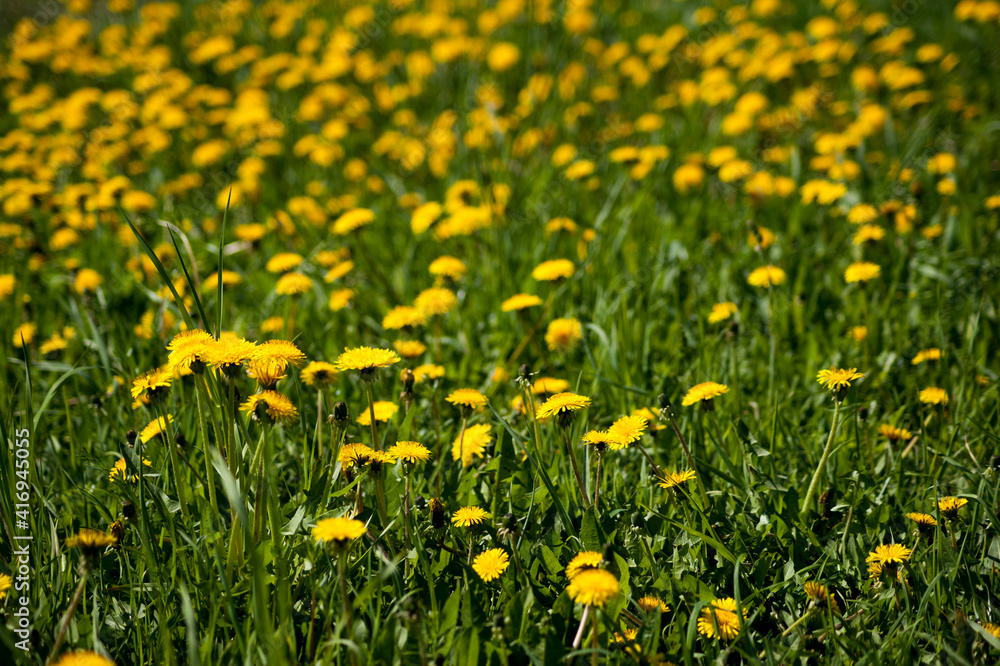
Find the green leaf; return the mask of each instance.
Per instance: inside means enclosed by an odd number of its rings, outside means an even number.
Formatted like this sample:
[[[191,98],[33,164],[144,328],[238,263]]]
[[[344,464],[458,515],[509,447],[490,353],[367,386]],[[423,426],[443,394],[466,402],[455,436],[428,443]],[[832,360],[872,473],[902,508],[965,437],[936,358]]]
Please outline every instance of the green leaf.
[[[589,507],[584,514],[581,528],[580,537],[585,549],[598,552],[601,551],[605,542],[605,537],[601,529],[595,513],[594,507]]]

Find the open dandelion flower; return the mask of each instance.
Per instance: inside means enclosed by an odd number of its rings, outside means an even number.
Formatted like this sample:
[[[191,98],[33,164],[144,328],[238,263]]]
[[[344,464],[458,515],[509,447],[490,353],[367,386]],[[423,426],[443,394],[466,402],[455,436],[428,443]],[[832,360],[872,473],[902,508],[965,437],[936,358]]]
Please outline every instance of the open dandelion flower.
[[[80,651],[69,652],[61,656],[59,660],[54,663],[54,666],[115,666],[115,662],[95,652],[78,650]]]
[[[881,564],[882,566],[889,565],[896,565],[901,564],[910,558],[912,551],[908,548],[901,544],[886,544],[877,546],[874,552],[870,552],[865,562]]]
[[[278,381],[286,377],[284,365],[259,359],[251,359],[247,366],[247,375],[257,381],[258,386],[262,389],[274,389]]]
[[[981,625],[983,629],[995,637],[995,638],[1000,639],[1000,625],[996,625],[991,623],[986,623]]]
[[[545,335],[545,340],[549,350],[562,353],[575,348],[582,338],[582,328],[580,322],[574,318],[567,318],[563,319],[556,319],[549,323]]]
[[[418,358],[426,352],[427,348],[425,344],[416,340],[394,340],[393,347],[402,358],[409,359]]]
[[[832,367],[820,370],[817,375],[817,381],[829,390],[836,392],[845,390],[851,386],[851,381],[862,378],[866,375],[857,371],[857,368],[840,369]]]
[[[670,611],[669,606],[663,601],[656,596],[646,595],[637,600],[637,605],[645,612],[650,613],[659,611],[665,613]]]
[[[204,367],[210,347],[215,344],[214,338],[204,330],[196,329],[180,333],[171,340],[167,347],[169,351],[167,366],[173,374],[178,375],[188,372],[200,372]]]
[[[689,390],[682,399],[682,406],[690,406],[700,402],[709,402],[719,396],[729,392],[728,386],[713,382],[704,382],[696,385]]]
[[[594,568],[599,568],[603,560],[603,555],[595,551],[582,551],[572,558],[565,568],[565,573],[568,580],[572,580],[577,575],[583,571]]]
[[[7,597],[8,592],[12,586],[13,582],[12,578],[8,575],[4,574],[0,574],[0,602]]]
[[[466,527],[478,525],[491,515],[483,509],[477,506],[467,506],[459,509],[452,515],[451,520],[452,524],[459,527]]]
[[[929,348],[920,351],[915,355],[911,361],[911,365],[917,365],[927,361],[940,360],[942,354],[940,348]]]
[[[668,489],[678,487],[682,484],[696,477],[696,472],[692,470],[682,470],[682,471],[666,474],[662,477],[658,479],[658,483],[662,489]]]
[[[332,229],[333,233],[342,236],[361,228],[374,221],[375,217],[374,212],[368,209],[360,208],[354,208],[343,213],[334,223]]]
[[[911,512],[906,514],[906,518],[914,522],[920,528],[937,527],[937,521],[933,516],[922,513]]]
[[[78,549],[87,557],[96,557],[103,550],[114,543],[114,538],[110,535],[102,531],[84,528],[80,530],[77,534],[68,538],[65,542],[65,547]]]
[[[429,271],[433,276],[441,278],[443,277],[458,280],[465,274],[467,269],[465,264],[458,258],[451,256],[441,256],[434,260],[429,267]]]
[[[602,569],[592,568],[580,572],[571,578],[567,588],[567,592],[571,599],[578,603],[599,608],[603,607],[620,593],[620,585],[618,579],[611,573]]]
[[[374,406],[375,420],[378,422],[387,422],[392,419],[395,414],[399,409],[397,404],[389,401],[375,401]],[[371,410],[366,408],[357,418],[356,422],[363,426],[371,426]]]
[[[378,368],[384,368],[399,362],[400,358],[396,352],[389,350],[362,346],[354,349],[346,349],[338,358],[336,366],[338,370],[343,371],[355,370],[360,372],[362,379],[370,379]]]
[[[943,516],[950,518],[956,515],[961,508],[968,504],[968,500],[964,498],[958,498],[949,496],[941,499],[937,502],[938,508]]]
[[[312,530],[312,537],[318,542],[342,544],[360,537],[365,534],[366,528],[364,523],[358,520],[344,517],[335,517],[319,520]]]
[[[737,604],[733,598],[723,598],[714,600],[702,608],[701,613],[697,621],[697,628],[700,633],[708,638],[732,640],[738,636],[741,626],[741,622],[737,610]],[[742,612],[745,619],[746,615],[745,607]]]
[[[277,281],[275,288],[275,293],[284,296],[290,296],[299,295],[308,292],[313,286],[313,280],[309,277],[301,273],[295,272],[283,274]]]
[[[837,601],[833,595],[824,584],[812,581],[804,583],[804,590],[808,598],[818,607],[824,608],[828,607],[835,613],[839,611]]]
[[[929,387],[920,391],[919,395],[919,399],[923,404],[938,405],[944,405],[948,404],[949,399],[946,391],[938,387]]]
[[[492,440],[492,426],[488,424],[478,424],[467,427],[464,433],[457,436],[452,445],[452,459],[457,461],[461,457],[463,468],[472,465],[475,457],[482,458],[486,448]]]
[[[138,480],[138,475],[133,474],[129,476],[127,473],[127,464],[125,458],[119,458],[109,472],[109,480],[113,482],[118,481],[128,481],[135,484]],[[142,463],[146,466],[151,466],[151,462],[144,457],[143,456]]]
[[[446,397],[446,401],[454,405],[474,409],[485,406],[488,402],[482,393],[475,389],[469,388],[461,388],[454,391]]]
[[[289,365],[296,367],[301,367],[305,365],[307,359],[305,354],[292,342],[284,340],[269,340],[257,346],[254,350],[252,357],[252,362],[271,364],[278,366],[282,370]]]
[[[336,379],[338,374],[337,367],[330,363],[322,361],[312,361],[300,372],[300,377],[305,384],[320,389],[328,388]]]
[[[532,386],[532,392],[536,395],[550,395],[568,391],[570,384],[567,380],[549,377],[541,377],[534,382]]]
[[[878,429],[878,434],[892,441],[908,440],[912,438],[913,434],[905,428],[896,427],[889,424],[881,424]]]
[[[757,268],[752,271],[748,277],[748,283],[752,286],[766,288],[779,285],[785,282],[786,278],[785,272],[779,267],[772,265],[767,265]]]
[[[441,287],[434,287],[425,290],[418,294],[414,302],[414,306],[428,317],[442,315],[451,311],[456,307],[458,303],[456,295],[451,290]]]
[[[235,377],[243,364],[253,358],[256,348],[256,344],[243,338],[223,336],[218,340],[206,345],[205,360],[212,366],[219,369],[230,378]]]
[[[620,450],[639,440],[647,427],[647,420],[642,416],[636,415],[622,416],[612,424],[607,431],[612,439],[611,450]]]
[[[423,364],[413,369],[415,383],[420,383],[427,380],[435,380],[444,376],[445,370],[443,366],[432,364]]]
[[[473,562],[472,566],[474,570],[484,582],[489,582],[500,577],[509,565],[509,557],[506,551],[501,548],[495,548],[484,552],[477,555]]]
[[[338,460],[343,468],[362,467],[367,464],[374,452],[369,446],[361,443],[348,443],[341,448],[338,456]]]
[[[551,260],[546,261],[536,266],[532,273],[532,278],[538,281],[543,281],[552,282],[572,276],[575,271],[575,267],[571,261],[564,259]]]
[[[869,223],[877,219],[879,214],[878,210],[873,206],[869,204],[859,203],[852,207],[848,213],[847,218],[850,223],[856,225],[861,225]]]
[[[412,464],[425,461],[430,459],[431,455],[429,450],[421,444],[411,441],[399,441],[387,450],[394,458],[405,461]]]
[[[537,414],[537,418],[542,419],[546,419],[557,415],[570,414],[574,412],[585,408],[589,406],[591,402],[590,398],[572,393],[568,392],[564,392],[555,395],[550,398],[538,408]]]
[[[173,416],[168,414],[165,422],[163,417],[158,417],[152,421],[139,432],[139,441],[146,444],[164,432],[167,424],[173,422]]]
[[[881,270],[880,266],[871,262],[854,262],[846,270],[844,274],[844,279],[848,284],[859,282],[863,283],[871,280],[877,277],[881,274]]]
[[[134,399],[138,399],[142,396],[146,396],[151,399],[155,400],[164,396],[169,388],[173,376],[171,370],[167,367],[163,367],[148,371],[140,375],[133,381],[131,389],[131,394]]]
[[[713,324],[727,320],[737,313],[738,309],[735,303],[731,302],[722,302],[714,305],[711,312],[708,317],[708,322]]]
[[[582,443],[593,447],[599,453],[603,453],[606,449],[618,450],[613,447],[617,444],[618,440],[607,431],[592,430],[584,434],[582,438]],[[519,407],[524,405],[518,404]]]
[[[542,304],[542,300],[537,296],[524,293],[519,293],[505,300],[501,305],[501,310],[504,312],[521,311],[531,307],[534,307]]]
[[[409,306],[396,306],[383,317],[382,325],[384,329],[391,330],[396,330],[406,328],[411,328],[424,325],[427,320],[427,314],[423,311],[415,307]]]
[[[290,423],[296,420],[298,413],[297,409],[288,397],[275,391],[266,390],[259,393],[252,395],[240,406],[240,410],[253,414],[256,418],[260,419],[265,417],[276,423]]]
[[[297,253],[287,252],[283,252],[272,256],[267,262],[265,266],[265,270],[270,273],[277,274],[284,273],[298,267],[303,262],[303,257]]]

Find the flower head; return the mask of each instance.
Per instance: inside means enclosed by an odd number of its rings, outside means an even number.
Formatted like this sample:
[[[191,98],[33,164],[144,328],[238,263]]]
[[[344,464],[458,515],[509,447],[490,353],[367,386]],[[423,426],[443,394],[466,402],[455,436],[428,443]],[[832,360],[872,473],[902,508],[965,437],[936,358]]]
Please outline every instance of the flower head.
[[[548,347],[551,351],[565,352],[575,348],[582,338],[582,330],[580,322],[574,318],[565,318],[563,319],[556,319],[549,323],[545,335],[545,340]]]
[[[361,537],[366,531],[365,524],[359,520],[343,517],[336,517],[319,520],[312,530],[312,536],[317,542],[332,543],[343,545],[347,542]]]
[[[698,632],[709,638],[732,640],[738,636],[741,626],[741,622],[737,610],[737,605],[734,599],[730,598],[716,599],[703,607],[697,622]],[[746,611],[744,607],[742,616],[746,617]]]
[[[878,433],[882,436],[892,441],[908,440],[912,438],[913,434],[905,428],[896,427],[889,424],[881,424],[878,429]]]
[[[920,391],[919,395],[919,399],[922,403],[934,405],[946,405],[949,400],[947,392],[943,389],[936,387],[929,387]]]
[[[851,386],[851,381],[865,377],[864,373],[858,372],[856,368],[840,369],[831,366],[831,368],[820,370],[817,375],[817,381],[830,391],[838,392],[845,390]]]
[[[163,417],[158,417],[152,421],[139,432],[139,440],[143,443],[147,443],[164,432],[167,424],[173,422],[173,416],[168,414],[165,422]]]
[[[660,611],[661,612],[669,612],[670,610],[669,606],[663,601],[656,596],[646,595],[637,600],[637,603],[642,610],[648,613]]]
[[[389,401],[377,401],[373,404],[376,422],[387,422],[392,419],[395,414],[398,410],[398,405]],[[357,416],[356,422],[363,426],[371,426],[371,409],[366,409]]]
[[[713,382],[704,382],[696,385],[689,390],[682,399],[682,406],[690,406],[700,402],[708,402],[721,395],[728,393],[729,389],[726,385]]]
[[[324,361],[312,361],[304,368],[300,374],[301,379],[306,385],[321,389],[328,387],[335,381],[338,375],[338,371],[335,365]]]
[[[167,366],[148,371],[138,376],[133,382],[131,389],[131,394],[134,399],[138,399],[142,396],[146,396],[151,399],[156,399],[163,396],[169,388],[172,380],[172,373]]]
[[[967,504],[968,504],[968,500],[964,498],[958,498],[949,496],[939,500],[937,504],[941,514],[949,518],[957,514],[959,510]]]
[[[911,512],[906,514],[906,518],[914,522],[921,529],[937,526],[937,520],[932,515],[921,513]]]
[[[602,553],[594,551],[582,551],[572,558],[572,559],[566,567],[565,572],[567,579],[571,580],[577,575],[583,571],[594,568],[599,568],[603,560]]]
[[[257,419],[266,418],[275,423],[291,423],[298,417],[298,412],[292,401],[286,396],[273,390],[266,390],[259,393],[252,395],[240,406],[240,410],[253,414]]]
[[[410,328],[424,325],[427,320],[427,314],[423,311],[415,307],[409,306],[396,306],[383,317],[382,327],[388,330],[396,330],[404,328]]]
[[[564,259],[551,260],[546,261],[536,266],[532,273],[533,280],[542,281],[546,281],[551,282],[570,277],[575,271],[575,267],[571,261]]]
[[[888,564],[893,565],[901,564],[910,558],[912,550],[903,545],[892,543],[877,546],[874,552],[870,552],[865,562],[874,562],[884,566]]]
[[[912,366],[928,361],[939,360],[941,357],[941,350],[938,348],[930,348],[920,351],[915,355],[911,361]]]
[[[838,605],[836,599],[824,584],[813,581],[809,581],[804,584],[804,590],[808,598],[818,607],[830,607],[834,612],[838,612]]]
[[[399,441],[387,451],[396,458],[413,464],[430,459],[430,451],[421,444],[413,441]]]
[[[486,405],[487,401],[484,395],[478,390],[471,388],[461,388],[454,391],[446,397],[446,401],[454,405],[473,409],[481,407]]]
[[[421,292],[416,298],[414,302],[415,307],[426,316],[433,316],[446,314],[455,308],[458,302],[455,293],[448,289],[443,287],[432,287]]]
[[[491,515],[483,509],[477,506],[467,506],[459,509],[452,515],[451,520],[452,524],[461,527],[467,527],[477,525],[486,519]]]
[[[134,483],[138,481],[138,475],[127,476],[127,464],[125,458],[119,458],[109,472],[109,481],[128,481]],[[147,466],[151,466],[151,462],[144,457],[142,459],[142,463]]]
[[[643,416],[637,415],[624,416],[615,421],[608,429],[608,433],[614,440],[611,446],[612,450],[618,450],[626,447],[632,443],[640,439],[648,424],[647,420]]]
[[[668,489],[678,487],[691,479],[696,477],[696,472],[692,470],[682,470],[682,471],[666,474],[658,480],[658,482],[661,488]]]
[[[4,574],[0,574],[0,601],[7,597],[8,591],[12,586],[13,582],[12,578],[8,575]]]
[[[400,361],[400,357],[395,351],[363,346],[353,349],[346,349],[338,358],[336,366],[338,370],[343,371],[358,370],[361,374],[362,379],[370,379],[377,369],[387,367]]]
[[[101,551],[114,543],[114,538],[102,531],[84,528],[80,530],[77,534],[68,538],[65,543],[66,548],[78,548],[84,556],[88,558],[92,558],[98,556]]]
[[[492,439],[491,432],[493,427],[489,424],[476,424],[465,428],[464,434],[460,433],[452,443],[452,459],[457,461],[461,458],[463,467],[471,466],[475,457],[482,458],[486,448]]]
[[[341,448],[338,456],[338,460],[343,468],[361,467],[367,464],[374,450],[362,443],[348,443]]]
[[[880,266],[871,262],[854,262],[846,270],[844,274],[845,280],[848,284],[858,282],[867,282],[877,277],[881,274],[881,270]]]
[[[735,315],[738,309],[735,303],[731,302],[723,302],[714,304],[711,312],[708,317],[708,322],[713,324],[724,321]]]
[[[115,666],[114,662],[103,656],[91,651],[78,650],[64,654],[53,666]]]
[[[235,377],[240,367],[254,356],[256,347],[255,343],[242,338],[224,335],[218,340],[214,340],[205,347],[205,360],[212,366],[221,369],[228,377]]]
[[[532,386],[532,392],[537,395],[550,395],[567,391],[570,386],[569,382],[563,379],[548,377],[543,377],[536,379]]]
[[[766,288],[782,284],[786,279],[786,273],[780,268],[773,265],[766,265],[757,268],[752,271],[748,277],[748,283],[752,286]]]
[[[472,566],[474,570],[484,582],[489,582],[500,577],[509,565],[509,557],[506,551],[501,548],[495,548],[484,552],[477,555],[473,562]]]
[[[531,294],[519,293],[505,300],[501,305],[501,310],[505,312],[520,311],[528,308],[537,306],[542,304],[542,300],[537,296]]]
[[[618,580],[611,572],[601,569],[593,568],[580,572],[571,579],[567,588],[570,598],[579,603],[600,608],[620,593],[620,585]]]
[[[589,406],[591,402],[590,398],[572,393],[568,392],[564,392],[555,395],[550,398],[538,408],[537,415],[538,419],[545,419],[556,415],[569,414]]]
[[[356,208],[344,212],[334,223],[332,230],[336,235],[345,235],[362,227],[372,222],[375,218],[374,212],[368,209]]]

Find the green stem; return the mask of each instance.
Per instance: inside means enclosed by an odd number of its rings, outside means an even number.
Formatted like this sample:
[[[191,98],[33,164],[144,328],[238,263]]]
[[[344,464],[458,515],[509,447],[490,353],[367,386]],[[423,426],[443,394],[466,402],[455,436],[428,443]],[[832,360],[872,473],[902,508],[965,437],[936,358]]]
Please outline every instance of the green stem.
[[[568,428],[562,428],[564,439],[571,464],[582,498],[584,508],[589,508],[590,502],[576,459],[570,439],[569,435]]]
[[[200,436],[204,453],[206,473],[206,484],[211,506],[214,513],[217,517],[219,513],[217,501],[214,478],[215,474],[212,462],[212,458],[209,440],[208,440],[206,424],[208,420],[204,410],[204,404],[202,396],[202,387],[200,382],[196,381],[195,384],[196,402],[199,415],[199,424]]]
[[[823,452],[807,491],[800,514],[800,519],[805,520],[808,516],[809,512],[818,487],[821,474],[828,460],[832,448],[839,422],[840,409],[842,402],[837,399],[835,406],[830,432]]]
[[[365,381],[366,392],[369,404],[370,426],[373,449],[381,451],[382,449],[381,443],[377,437],[376,422],[374,406],[373,393],[370,381]]]

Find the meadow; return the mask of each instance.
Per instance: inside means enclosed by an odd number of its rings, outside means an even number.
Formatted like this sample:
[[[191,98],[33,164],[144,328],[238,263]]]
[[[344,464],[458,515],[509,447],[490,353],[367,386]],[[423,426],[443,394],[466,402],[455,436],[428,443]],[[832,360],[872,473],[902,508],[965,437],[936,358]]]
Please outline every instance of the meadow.
[[[572,0],[205,1],[49,0],[0,3],[0,489],[0,663],[61,666],[259,664],[996,664],[1000,658],[1000,288],[1000,1]]]

